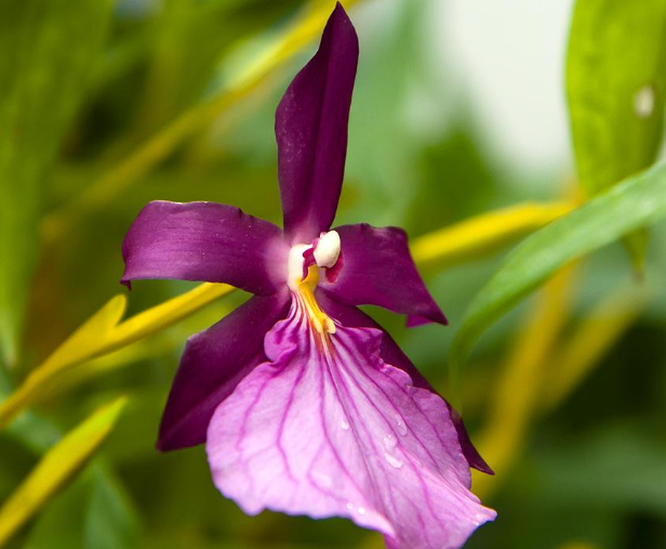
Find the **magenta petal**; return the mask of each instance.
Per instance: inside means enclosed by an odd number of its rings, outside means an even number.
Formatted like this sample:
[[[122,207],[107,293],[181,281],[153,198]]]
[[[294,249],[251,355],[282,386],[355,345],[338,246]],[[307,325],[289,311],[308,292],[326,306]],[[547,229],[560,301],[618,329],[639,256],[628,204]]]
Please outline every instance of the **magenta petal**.
[[[337,301],[350,305],[377,305],[398,313],[408,315],[408,325],[413,326],[428,322],[447,323],[446,318],[431,296],[417,270],[408,248],[406,233],[401,229],[393,227],[378,228],[365,224],[341,226],[335,229],[340,235],[344,265],[333,284],[325,280],[321,284]]]
[[[125,262],[125,269],[121,282],[129,285],[132,280],[163,278],[226,283],[256,294],[269,294],[275,292],[285,277],[288,247],[282,236],[280,228],[271,223],[246,214],[236,207],[207,202],[178,203],[162,201],[154,201],[145,206],[139,214],[126,235],[122,249]]]
[[[407,373],[380,360],[381,331],[370,328],[338,327],[327,343],[311,332],[298,306],[293,306],[289,317],[276,325],[266,338],[266,353],[270,360],[254,369],[216,410],[208,429],[207,450],[214,481],[223,494],[235,500],[249,515],[266,509],[321,518],[335,516],[348,517],[357,524],[383,533],[391,547],[406,549],[459,548],[479,525],[495,517],[495,512],[482,506],[469,490],[471,474],[445,401],[430,391],[415,387]]]
[[[358,57],[358,39],[352,24],[339,2],[325,27],[318,52],[296,76],[285,93],[277,109],[275,129],[278,148],[278,173],[284,217],[285,232],[292,242],[309,242],[330,228],[335,215],[343,179],[347,142],[347,126]]]
[[[381,330],[383,335],[381,345],[380,354],[383,361],[405,371],[411,378],[415,386],[426,389],[436,394],[439,394],[422,375],[389,334],[385,331],[370,317],[355,307],[340,304],[326,295],[326,291],[318,290],[317,299],[326,313],[345,326],[356,327],[369,327]],[[466,429],[460,414],[447,402],[452,421],[458,434],[458,438],[463,454],[468,462],[469,466],[484,473],[494,475],[493,471],[481,456],[473,444]]]
[[[427,389],[432,392],[437,393],[404,353],[400,347],[384,329],[369,316],[357,308],[339,303],[329,296],[325,290],[317,289],[317,300],[326,313],[344,326],[353,327],[375,328],[382,331],[383,336],[381,342],[380,353],[381,359],[385,362],[401,369],[407,373],[415,386]]]
[[[255,296],[210,328],[191,337],[188,341],[171,389],[160,427],[158,448],[163,451],[192,446],[205,442],[207,426],[217,405],[232,392],[238,383],[255,367],[266,360],[263,347],[264,336],[275,324],[287,314],[289,298],[282,294],[268,297]]]

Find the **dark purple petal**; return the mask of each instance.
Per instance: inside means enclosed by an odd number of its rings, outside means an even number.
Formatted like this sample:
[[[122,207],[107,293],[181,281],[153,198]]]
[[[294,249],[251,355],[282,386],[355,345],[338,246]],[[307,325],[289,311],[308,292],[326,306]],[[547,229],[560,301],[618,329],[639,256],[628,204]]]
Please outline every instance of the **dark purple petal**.
[[[208,429],[207,452],[215,484],[223,494],[235,500],[249,515],[268,509],[320,518],[335,516],[347,517],[360,526],[380,531],[395,549],[424,549],[459,548],[479,525],[495,518],[495,512],[482,506],[470,490],[470,470],[459,446],[457,433],[444,400],[429,391],[414,386],[408,374],[380,359],[381,332],[372,328],[351,328],[338,325],[336,332],[325,339],[311,331],[307,317],[295,302],[287,319],[279,323],[266,337],[267,362],[254,369],[216,410]]]
[[[490,476],[495,474],[491,467],[487,464],[473,444],[470,438],[460,414],[447,402],[449,409],[451,418],[458,435],[458,439],[462,449],[463,454],[471,467]]]
[[[418,370],[398,345],[386,331],[370,317],[355,307],[339,304],[333,299],[327,296],[325,290],[318,290],[317,299],[324,311],[344,326],[353,327],[368,327],[381,330],[383,334],[380,353],[382,359],[385,363],[390,364],[406,372],[413,381],[414,386],[428,390],[438,395],[438,393]],[[494,475],[493,471],[481,456],[472,443],[461,416],[446,400],[452,422],[456,429],[460,446],[469,466],[484,473]]]
[[[266,360],[263,344],[266,333],[287,314],[289,297],[282,293],[269,297],[255,296],[210,328],[191,337],[188,341],[171,389],[160,427],[157,448],[164,451],[193,446],[205,442],[207,427],[215,409],[235,388],[240,381],[260,363]]]
[[[285,280],[288,247],[279,227],[271,223],[251,216],[234,207],[208,202],[177,203],[162,201],[154,201],[145,206],[139,214],[126,235],[122,248],[125,270],[121,282],[128,285],[133,280],[162,278],[226,283],[256,294],[264,295],[274,293]]]
[[[278,173],[284,218],[284,230],[292,243],[308,243],[330,227],[335,215],[343,179],[347,142],[347,126],[358,57],[358,39],[352,24],[339,2],[325,27],[318,52],[296,76],[285,93],[277,109],[275,130],[278,149]]]
[[[344,265],[333,284],[324,279],[321,284],[337,301],[350,305],[377,305],[398,313],[408,315],[408,327],[426,322],[448,323],[446,318],[431,296],[417,270],[408,248],[406,233],[401,229],[393,227],[376,228],[366,224],[340,226],[335,229],[341,237],[341,251],[344,258]]]

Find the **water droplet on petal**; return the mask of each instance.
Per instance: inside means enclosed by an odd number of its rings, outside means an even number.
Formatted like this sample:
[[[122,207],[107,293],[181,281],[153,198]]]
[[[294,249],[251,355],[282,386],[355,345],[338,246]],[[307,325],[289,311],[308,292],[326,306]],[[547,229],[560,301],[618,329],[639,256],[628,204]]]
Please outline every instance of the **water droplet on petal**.
[[[388,434],[384,437],[383,441],[385,448],[389,451],[393,450],[397,444],[396,440],[392,435]]]
[[[366,511],[363,507],[359,507],[358,510],[359,515],[365,515]]]
[[[393,467],[397,469],[400,469],[403,465],[403,461],[390,454],[386,453],[385,454],[385,458],[388,463]]]
[[[408,431],[407,432],[407,427],[402,417],[398,415],[396,415],[396,429],[398,433],[402,436],[406,436]]]
[[[346,420],[342,420],[340,424],[341,429],[347,431],[350,429],[350,425],[349,424]]]
[[[645,85],[634,95],[634,111],[637,116],[644,119],[649,117],[653,114],[655,105],[655,95],[654,88],[650,85]]]
[[[349,510],[353,510],[353,504],[350,502],[346,504],[346,508]]]
[[[312,474],[315,481],[316,480],[322,487],[328,488],[333,485],[333,479],[328,475],[314,470]]]

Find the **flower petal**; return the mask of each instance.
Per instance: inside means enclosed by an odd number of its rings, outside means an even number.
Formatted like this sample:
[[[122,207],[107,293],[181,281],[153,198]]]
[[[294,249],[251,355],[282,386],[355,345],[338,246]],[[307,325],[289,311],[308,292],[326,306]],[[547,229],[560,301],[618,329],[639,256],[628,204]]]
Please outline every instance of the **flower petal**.
[[[406,233],[401,229],[394,227],[377,228],[366,224],[340,226],[335,229],[341,237],[341,254],[344,259],[344,265],[333,284],[325,280],[320,284],[339,302],[350,305],[377,305],[398,313],[408,315],[408,327],[430,322],[447,323],[446,318],[431,296],[417,270],[408,248]]]
[[[286,276],[286,261],[288,247],[282,236],[281,230],[276,225],[249,215],[234,207],[210,202],[179,203],[162,201],[154,201],[144,207],[128,231],[123,244],[123,256],[126,266],[121,282],[128,285],[132,280],[163,278],[226,283],[256,294],[274,293]]]
[[[345,305],[338,302],[329,295],[327,291],[319,288],[316,295],[316,299],[320,303],[322,310],[341,324],[348,327],[355,327],[374,328],[382,331],[382,336],[380,351],[381,360],[403,370],[409,375],[414,385],[436,393],[436,391],[413,364],[394,340],[382,327],[369,316],[354,306]]]
[[[339,2],[325,27],[318,52],[296,76],[285,93],[277,109],[275,126],[278,149],[278,173],[284,218],[285,232],[293,243],[308,243],[328,229],[334,219],[343,179],[347,142],[347,126],[358,57],[358,39],[352,24]]]
[[[282,293],[267,297],[255,296],[210,328],[191,337],[188,341],[171,389],[160,427],[158,449],[166,451],[205,443],[207,426],[215,409],[235,388],[238,383],[255,367],[266,360],[263,345],[264,336],[278,321],[286,316],[288,309],[288,297]]]
[[[403,549],[459,548],[479,525],[494,518],[495,512],[482,506],[470,491],[470,470],[462,453],[446,402],[432,392],[414,386],[407,373],[382,361],[380,357],[381,331],[371,328],[351,328],[338,325],[336,333],[324,340],[310,330],[308,321],[297,305],[292,305],[291,314],[267,335],[265,346],[270,361],[255,368],[216,410],[208,430],[207,451],[215,483],[222,493],[236,501],[249,515],[266,509],[321,518],[333,516],[348,517],[358,525],[383,532],[392,547]]]
[[[355,307],[343,305],[338,303],[327,295],[325,290],[318,290],[317,299],[324,311],[344,326],[355,327],[367,327],[379,329],[383,334],[380,351],[380,356],[384,362],[399,368],[408,374],[413,382],[414,386],[426,389],[438,395],[438,393],[423,376],[388,333],[371,318]],[[452,421],[458,434],[458,438],[463,454],[471,467],[487,474],[494,475],[493,471],[481,456],[473,444],[466,429],[461,416],[449,403],[445,401],[449,409]]]
[[[460,414],[447,402],[452,421],[458,434],[458,438],[463,454],[471,467],[490,476],[495,474],[493,470],[482,457],[472,442],[467,431],[462,418]]]

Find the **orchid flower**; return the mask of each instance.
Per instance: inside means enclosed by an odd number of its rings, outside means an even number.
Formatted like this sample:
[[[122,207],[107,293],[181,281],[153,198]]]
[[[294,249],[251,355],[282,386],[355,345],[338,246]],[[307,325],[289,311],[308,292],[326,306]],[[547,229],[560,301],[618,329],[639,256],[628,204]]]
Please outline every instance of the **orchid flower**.
[[[376,228],[366,224],[340,226],[331,230],[342,185],[347,143],[347,127],[358,56],[358,38],[345,10],[338,4],[326,25],[318,51],[289,86],[275,113],[279,180],[285,230],[233,207],[209,202],[179,203],[152,201],[138,214],[123,243],[124,284],[139,279],[169,278],[226,283],[255,294],[246,303],[207,330],[189,338],[166,405],[159,433],[158,449],[170,450],[204,443],[216,488],[250,515],[266,509],[316,518],[347,517],[359,526],[382,532],[390,549],[435,549],[460,547],[477,526],[494,518],[495,512],[482,506],[470,490],[470,466],[491,473],[472,445],[458,415],[429,385],[389,335],[356,305],[373,304],[407,316],[408,325],[447,321],[418,274],[409,252],[405,232],[397,228]]]

